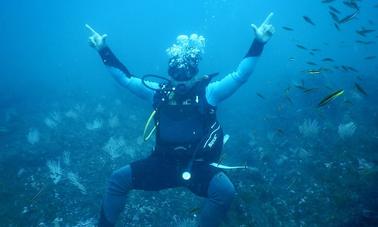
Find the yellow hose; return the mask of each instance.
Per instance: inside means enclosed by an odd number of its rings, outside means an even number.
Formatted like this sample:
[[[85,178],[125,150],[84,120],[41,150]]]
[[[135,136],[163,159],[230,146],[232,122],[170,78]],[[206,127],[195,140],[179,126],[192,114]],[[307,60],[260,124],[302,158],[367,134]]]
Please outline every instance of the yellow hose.
[[[149,140],[152,135],[155,131],[158,124],[158,121],[147,135],[147,130],[156,113],[156,110],[154,110],[151,114],[147,121],[145,126],[144,129],[143,135],[144,141],[145,141]]]

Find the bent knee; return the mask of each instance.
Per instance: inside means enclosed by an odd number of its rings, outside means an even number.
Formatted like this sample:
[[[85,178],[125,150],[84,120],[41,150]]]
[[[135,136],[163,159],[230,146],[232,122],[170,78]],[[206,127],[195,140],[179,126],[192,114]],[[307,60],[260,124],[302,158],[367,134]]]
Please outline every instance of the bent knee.
[[[113,172],[109,179],[108,184],[108,191],[114,193],[127,193],[131,188],[132,181],[131,170],[130,165],[127,165]]]
[[[234,186],[227,176],[223,173],[218,173],[220,174],[215,175],[211,181],[209,186],[208,193],[209,198],[217,201],[223,203],[230,204],[235,197],[236,195],[236,191]]]

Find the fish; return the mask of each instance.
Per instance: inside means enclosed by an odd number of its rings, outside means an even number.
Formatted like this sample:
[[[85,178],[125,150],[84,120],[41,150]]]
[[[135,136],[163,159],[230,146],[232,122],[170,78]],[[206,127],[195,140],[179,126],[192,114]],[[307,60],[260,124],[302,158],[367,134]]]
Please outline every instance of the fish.
[[[333,0],[322,0],[322,3],[329,3],[335,1]]]
[[[306,90],[307,88],[302,85],[295,85],[293,86],[301,90]]]
[[[340,20],[337,14],[333,12],[329,12],[329,13],[334,21],[337,23],[341,22],[340,21]]]
[[[290,27],[284,26],[281,28],[288,31],[294,31],[294,29]]]
[[[294,86],[295,87],[302,90],[305,90],[306,88],[304,84],[304,79],[303,81],[302,79],[300,84],[295,83]]]
[[[320,70],[315,69],[311,69],[306,71],[305,72],[311,75],[315,75],[320,74],[323,72],[319,69]]]
[[[311,50],[311,51],[316,52],[320,51],[322,50],[318,48],[314,48],[312,49]]]
[[[195,207],[191,209],[190,210],[189,212],[190,214],[197,213],[202,209],[199,207]]]
[[[305,93],[309,93],[314,92],[318,90],[318,88],[309,88],[302,91]]]
[[[323,58],[322,61],[325,62],[334,62],[334,59],[330,58]]]
[[[367,45],[375,44],[377,42],[371,41],[366,41],[360,40],[356,40],[355,42],[360,44]]]
[[[286,96],[287,101],[288,100],[290,104],[293,104],[293,102],[291,98],[287,95]]]
[[[340,20],[339,21],[338,23],[341,24],[349,22],[352,20],[359,14],[360,10],[356,10],[353,14],[347,15],[347,16]]]
[[[307,65],[312,65],[313,66],[318,65],[316,63],[309,61],[305,63],[309,64]]]
[[[303,16],[303,19],[308,23],[314,26],[317,25],[311,20],[312,19],[307,16]]]
[[[283,135],[284,134],[284,130],[280,128],[277,128],[276,131],[277,133]]]
[[[348,68],[347,67],[343,65],[342,67],[341,65],[341,69],[345,71],[348,71]]]
[[[295,61],[295,58],[291,57],[287,60],[291,61]]]
[[[265,99],[265,98],[262,94],[258,93],[255,94],[262,99],[266,100]]]
[[[333,12],[338,14],[342,13],[334,7],[333,6],[329,6],[329,9]]]
[[[362,94],[366,96],[368,96],[367,92],[364,90],[362,86],[355,82],[354,85],[355,83],[355,87],[357,90],[358,91]]]
[[[326,105],[338,97],[344,94],[344,90],[343,89],[339,89],[341,90],[338,90],[328,95],[324,98],[318,103],[318,107],[321,107]]]
[[[338,24],[336,23],[334,23],[335,28],[339,31],[341,31],[341,30]]]
[[[363,59],[367,60],[371,60],[376,58],[376,56],[368,56]]]
[[[342,65],[341,68],[343,70],[349,72],[347,71],[358,72],[358,70],[350,66]]]
[[[343,4],[353,9],[355,9],[359,10],[359,7],[355,1],[356,0],[346,0],[342,2],[344,3]]]
[[[365,35],[376,31],[377,30],[372,29],[367,29],[363,27],[361,29],[356,31],[356,33],[364,37],[367,36]]]
[[[309,49],[304,46],[300,44],[296,44],[296,46],[300,49],[307,50]]]
[[[350,66],[346,66],[348,70],[354,72],[358,72],[358,70]]]

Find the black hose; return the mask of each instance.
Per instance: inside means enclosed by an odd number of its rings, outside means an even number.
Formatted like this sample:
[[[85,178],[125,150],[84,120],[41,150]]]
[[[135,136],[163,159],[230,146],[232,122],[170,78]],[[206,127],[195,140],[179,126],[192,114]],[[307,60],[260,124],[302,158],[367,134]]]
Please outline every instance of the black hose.
[[[146,87],[154,91],[160,91],[162,89],[162,85],[169,85],[171,84],[171,80],[169,80],[169,79],[158,75],[148,74],[143,76],[142,75],[141,81],[142,79],[142,84]],[[165,82],[159,83],[159,88],[155,88],[150,86],[146,83],[147,80],[145,79],[150,78],[158,79],[163,81]]]

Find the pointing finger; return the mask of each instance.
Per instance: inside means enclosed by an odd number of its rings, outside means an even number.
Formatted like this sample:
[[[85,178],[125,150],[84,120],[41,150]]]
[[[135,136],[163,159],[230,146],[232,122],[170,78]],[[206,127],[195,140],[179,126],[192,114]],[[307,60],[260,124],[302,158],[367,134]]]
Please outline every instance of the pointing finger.
[[[85,23],[85,27],[90,30],[93,34],[98,34],[90,25],[86,24]]]
[[[267,24],[269,24],[271,20],[272,16],[273,18],[274,13],[272,11],[267,17],[263,23],[262,25]]]

